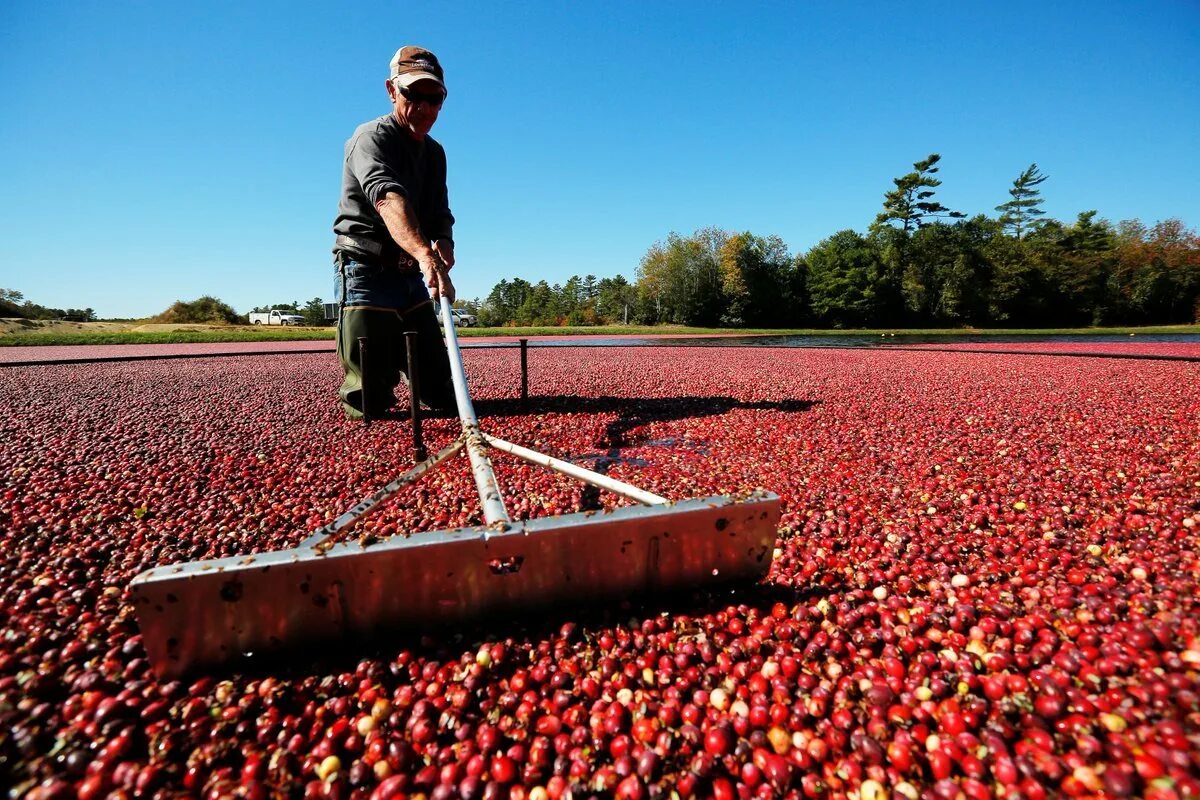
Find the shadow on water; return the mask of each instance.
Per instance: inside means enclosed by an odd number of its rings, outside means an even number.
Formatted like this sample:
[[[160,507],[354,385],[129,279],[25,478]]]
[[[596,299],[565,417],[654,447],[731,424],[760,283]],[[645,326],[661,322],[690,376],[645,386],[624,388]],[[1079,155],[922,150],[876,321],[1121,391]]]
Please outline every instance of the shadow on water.
[[[476,407],[481,415],[508,415],[556,413],[585,414],[617,413],[619,417],[607,425],[603,434],[589,445],[605,452],[578,455],[570,459],[600,474],[607,474],[612,465],[623,464],[638,467],[647,466],[649,462],[642,458],[623,454],[622,449],[632,447],[667,447],[687,450],[705,457],[708,453],[707,442],[674,437],[650,439],[635,433],[651,423],[720,415],[736,409],[781,411],[787,413],[804,412],[820,401],[792,399],[776,401],[744,401],[728,397],[713,396],[701,397],[639,398],[547,396],[531,398],[524,404],[518,399],[503,399],[478,402]],[[581,494],[580,511],[599,510],[602,506],[600,489],[586,483]]]
[[[791,413],[807,411],[819,402],[814,400],[788,399],[773,401],[746,401],[720,396],[689,396],[657,398],[583,397],[558,395],[532,397],[524,404],[520,399],[510,398],[475,401],[475,408],[480,417],[555,413],[570,414],[618,414],[618,418],[607,425],[603,439],[595,443],[597,447],[619,448],[657,443],[632,436],[633,431],[652,423],[721,415],[734,410],[764,410]],[[660,440],[657,444],[668,445],[679,444],[681,440]]]

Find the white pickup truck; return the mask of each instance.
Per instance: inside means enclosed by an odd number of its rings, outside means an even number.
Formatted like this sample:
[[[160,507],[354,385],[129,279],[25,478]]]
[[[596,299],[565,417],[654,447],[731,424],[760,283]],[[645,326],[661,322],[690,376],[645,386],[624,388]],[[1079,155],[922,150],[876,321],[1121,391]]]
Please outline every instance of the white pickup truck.
[[[299,326],[304,324],[304,318],[297,314],[276,309],[272,309],[271,311],[258,313],[252,312],[249,315],[249,320],[252,325],[270,325]]]
[[[453,320],[455,327],[474,327],[478,326],[477,316],[457,308],[452,308],[451,311]],[[440,304],[435,304],[435,314],[440,325],[441,322],[441,309]]]

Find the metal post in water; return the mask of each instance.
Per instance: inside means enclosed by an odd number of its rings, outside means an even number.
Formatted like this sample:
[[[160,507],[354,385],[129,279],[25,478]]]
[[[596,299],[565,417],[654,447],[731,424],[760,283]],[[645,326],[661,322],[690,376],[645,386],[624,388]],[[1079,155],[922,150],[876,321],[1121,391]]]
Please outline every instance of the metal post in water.
[[[523,338],[519,339],[520,345],[521,381],[521,406],[523,410],[527,406],[528,396],[528,370],[527,361],[528,339]]]
[[[364,427],[369,426],[371,420],[368,405],[367,376],[368,378],[367,363],[367,337],[357,337],[359,352],[359,364],[361,387],[360,393]]]
[[[418,333],[414,331],[406,331],[404,335],[406,344],[409,387],[414,460],[419,463],[427,459],[428,454],[423,441],[420,405],[420,394],[419,373],[417,351],[417,339]]]

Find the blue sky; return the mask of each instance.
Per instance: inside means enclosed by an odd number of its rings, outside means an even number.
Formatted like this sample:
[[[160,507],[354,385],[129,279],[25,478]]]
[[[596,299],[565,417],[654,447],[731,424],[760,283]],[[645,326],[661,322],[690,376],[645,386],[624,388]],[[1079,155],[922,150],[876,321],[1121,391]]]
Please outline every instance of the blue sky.
[[[46,306],[94,308],[103,317],[151,316],[177,300],[213,294],[243,313],[257,304],[331,296],[330,229],[338,197],[343,142],[358,123],[388,111],[384,85],[389,57],[401,44],[420,43],[440,55],[451,91],[434,134],[447,148],[459,263],[453,274],[462,297],[484,296],[501,277],[561,282],[573,274],[634,278],[638,260],[656,240],[709,225],[781,236],[796,253],[843,228],[866,229],[894,178],[930,152],[942,153],[940,201],[957,210],[991,213],[1021,170],[1035,160],[1050,178],[1042,187],[1048,214],[1065,220],[1094,207],[1108,220],[1178,218],[1200,227],[1200,3],[1174,2],[837,3],[629,3],[217,2],[171,3],[8,0],[0,5],[0,237],[0,284]]]

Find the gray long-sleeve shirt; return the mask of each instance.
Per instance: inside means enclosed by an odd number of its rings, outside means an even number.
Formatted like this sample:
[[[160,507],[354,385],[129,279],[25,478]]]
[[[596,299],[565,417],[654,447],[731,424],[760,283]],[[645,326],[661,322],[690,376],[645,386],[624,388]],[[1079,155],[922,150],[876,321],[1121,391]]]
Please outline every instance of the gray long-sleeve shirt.
[[[389,114],[360,125],[346,144],[341,197],[333,228],[334,233],[368,238],[381,244],[385,253],[400,253],[400,248],[392,239],[375,205],[389,192],[398,192],[412,205],[423,235],[429,240],[452,239],[453,216],[449,208],[446,184],[446,157],[443,147],[429,136],[418,142],[399,124],[393,115]]]

